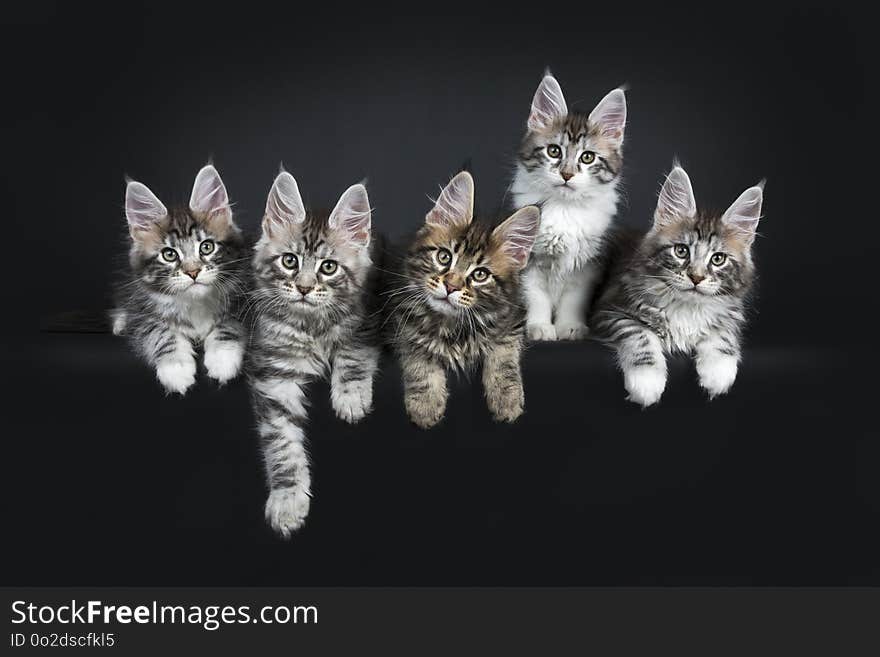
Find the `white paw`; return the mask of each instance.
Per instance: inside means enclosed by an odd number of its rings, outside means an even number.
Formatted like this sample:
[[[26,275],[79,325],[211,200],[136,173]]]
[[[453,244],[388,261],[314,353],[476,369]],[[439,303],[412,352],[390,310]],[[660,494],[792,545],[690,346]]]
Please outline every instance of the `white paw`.
[[[114,309],[110,311],[111,327],[112,333],[117,336],[122,336],[127,325],[127,314],[125,310],[119,309]]]
[[[539,341],[553,341],[557,340],[557,335],[556,328],[551,324],[529,324],[527,327],[527,335],[530,340]]]
[[[209,376],[223,385],[237,376],[241,368],[244,350],[241,343],[230,341],[210,343],[210,347],[206,345],[204,357],[204,362]]]
[[[625,387],[629,395],[627,399],[644,407],[657,403],[661,397],[666,385],[666,373],[661,369],[654,367],[644,366],[630,369],[624,372]]]
[[[158,362],[156,370],[157,378],[169,393],[177,393],[183,395],[190,386],[194,385],[196,374],[196,364],[194,359],[190,356],[185,357],[169,358]]]
[[[724,355],[698,361],[697,368],[700,384],[709,394],[710,399],[727,392],[733,384],[737,374],[738,366],[736,358]]]
[[[571,323],[560,323],[555,325],[555,331],[556,335],[559,340],[581,340],[586,338],[588,334],[588,327],[584,324],[580,322],[575,322]]]
[[[302,527],[308,514],[310,505],[310,494],[299,487],[292,488],[274,489],[270,493],[265,506],[265,517],[272,529],[286,539],[290,538],[291,533]]]
[[[335,385],[331,391],[331,400],[334,410],[339,418],[349,423],[355,423],[364,418],[371,409],[372,405],[372,381],[359,381],[344,384],[345,391],[338,391]],[[340,388],[343,384],[339,384]]]

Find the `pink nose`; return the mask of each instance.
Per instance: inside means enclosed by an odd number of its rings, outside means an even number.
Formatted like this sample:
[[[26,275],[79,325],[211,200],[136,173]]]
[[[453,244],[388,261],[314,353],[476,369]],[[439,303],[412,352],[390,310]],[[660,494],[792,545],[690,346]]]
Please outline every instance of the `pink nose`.
[[[573,173],[565,172],[561,172],[560,174],[566,183],[567,182],[572,178],[573,178],[574,174]]]
[[[201,271],[200,267],[195,269],[185,270],[185,274],[192,278],[194,280],[196,280],[198,275]]]
[[[313,288],[312,286],[305,287],[303,286],[298,285],[296,286],[299,292],[304,296],[308,294]]]
[[[444,281],[445,289],[446,287],[447,294],[450,294],[460,289],[460,287],[458,287],[449,283],[448,281]]]
[[[691,279],[695,286],[697,285],[705,279],[705,276],[692,273],[691,274],[690,272],[689,277]]]

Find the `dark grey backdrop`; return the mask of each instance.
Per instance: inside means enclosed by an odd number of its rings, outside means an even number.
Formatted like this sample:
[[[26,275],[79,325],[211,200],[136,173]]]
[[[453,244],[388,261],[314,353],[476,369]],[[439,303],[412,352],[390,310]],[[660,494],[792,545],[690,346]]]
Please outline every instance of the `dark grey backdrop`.
[[[873,359],[865,298],[873,299],[874,222],[865,198],[875,166],[865,143],[867,119],[865,18],[844,7],[771,9],[762,5],[645,8],[554,4],[501,11],[468,4],[408,13],[380,9],[258,4],[70,6],[48,2],[5,10],[0,50],[4,64],[5,308],[8,446],[7,508],[17,566],[3,577],[16,583],[731,583],[877,583],[878,455],[865,411]],[[205,380],[187,400],[164,399],[149,375],[115,340],[99,336],[38,335],[39,320],[60,311],[105,308],[111,268],[122,249],[124,175],[144,181],[167,203],[186,200],[196,170],[210,158],[218,165],[245,228],[255,232],[269,186],[282,161],[312,204],[330,205],[349,184],[367,177],[376,228],[396,237],[419,225],[438,187],[470,157],[480,205],[491,208],[501,203],[532,95],[546,65],[559,77],[568,101],[588,109],[617,84],[628,86],[624,222],[647,227],[663,174],[677,155],[692,176],[699,203],[722,208],[762,177],[768,181],[758,254],[761,282],[743,373],[730,398],[706,404],[685,361],[676,363],[664,407],[643,413],[627,404],[610,358],[595,345],[541,345],[526,360],[528,415],[513,429],[489,423],[477,387],[458,382],[445,428],[422,434],[405,423],[393,364],[381,378],[376,415],[356,430],[329,417],[324,388],[316,388],[313,430],[318,495],[308,530],[291,545],[277,544],[262,527],[260,478],[243,384],[218,392]],[[63,544],[70,558],[52,558]]]

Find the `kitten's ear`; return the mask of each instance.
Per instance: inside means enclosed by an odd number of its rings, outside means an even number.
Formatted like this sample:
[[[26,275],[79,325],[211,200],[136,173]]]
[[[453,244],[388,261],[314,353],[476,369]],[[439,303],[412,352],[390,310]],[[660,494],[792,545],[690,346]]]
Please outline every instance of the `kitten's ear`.
[[[511,259],[519,270],[525,267],[540,224],[540,209],[536,206],[526,206],[516,212],[494,229],[493,234],[499,241],[502,249]]]
[[[654,225],[657,227],[671,224],[683,218],[693,218],[696,214],[696,204],[693,189],[688,174],[679,166],[675,166],[668,175],[661,188],[656,209],[654,215]]]
[[[534,96],[531,107],[531,111],[526,125],[530,131],[537,131],[544,130],[558,119],[567,115],[568,109],[560,86],[556,79],[548,73],[542,80]]]
[[[363,184],[355,184],[348,188],[342,195],[329,217],[328,224],[331,229],[344,231],[355,245],[362,247],[368,246],[370,241],[371,213],[367,191]]]
[[[743,234],[747,245],[751,245],[754,240],[760,217],[763,199],[763,185],[759,184],[744,191],[725,213],[722,217],[723,222]]]
[[[426,223],[438,226],[448,226],[454,224],[469,224],[473,218],[474,204],[474,182],[471,174],[465,171],[457,174],[444,188],[434,207],[426,216]]]
[[[163,219],[167,216],[168,212],[166,208],[147,186],[137,181],[129,181],[126,188],[125,203],[125,211],[130,233],[133,239],[141,239],[145,233],[150,231]]]
[[[623,143],[626,120],[626,100],[624,90],[616,89],[606,95],[593,110],[589,116],[589,123],[599,126],[602,136],[611,141],[618,147]]]
[[[287,230],[293,225],[302,223],[306,217],[306,213],[296,181],[290,173],[283,171],[275,178],[269,194],[262,226],[264,234],[270,237],[277,234],[278,230]]]
[[[208,221],[224,221],[231,224],[232,214],[226,188],[215,167],[209,164],[203,167],[198,173],[194,182],[189,203],[189,208],[193,213],[205,215]]]

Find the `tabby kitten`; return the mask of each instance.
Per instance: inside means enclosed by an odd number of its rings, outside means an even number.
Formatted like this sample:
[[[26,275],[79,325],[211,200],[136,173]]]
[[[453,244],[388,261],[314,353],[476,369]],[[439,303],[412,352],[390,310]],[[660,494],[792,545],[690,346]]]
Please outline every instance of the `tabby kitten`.
[[[331,402],[338,417],[350,424],[359,421],[371,410],[373,379],[379,356],[374,319],[368,312],[371,265],[371,212],[365,186],[358,184],[347,189],[330,214],[306,212],[295,179],[285,171],[276,176],[269,195],[260,237],[253,256],[254,288],[248,312],[253,316],[252,342],[248,363],[248,374],[270,492],[265,508],[266,520],[285,539],[304,524],[310,505],[310,473],[303,426],[306,421],[306,388],[311,381],[330,372]]]
[[[131,277],[116,287],[116,306],[110,314],[115,335],[127,335],[136,350],[156,371],[157,377],[168,393],[184,394],[196,380],[195,345],[204,346],[204,362],[208,375],[222,384],[234,378],[241,368],[244,344],[242,327],[236,316],[241,285],[241,264],[244,244],[240,231],[234,222],[226,189],[216,169],[208,164],[196,176],[188,207],[167,209],[144,184],[134,181],[127,182],[125,209],[131,240],[130,257]]]
[[[522,275],[527,309],[527,334],[533,340],[579,339],[586,336],[585,317],[603,268],[601,263],[606,234],[615,215],[619,196],[617,188],[622,166],[622,147],[626,117],[625,93],[618,88],[606,95],[589,115],[568,109],[559,84],[552,75],[546,74],[534,97],[511,188],[514,207],[537,204],[541,210],[541,226],[532,251],[532,259]]]
[[[493,229],[484,222],[474,220],[474,183],[470,173],[462,172],[455,176],[442,192],[400,265],[391,289],[385,292],[389,299],[386,323],[390,341],[402,364],[406,412],[414,423],[423,428],[432,427],[442,419],[447,401],[446,369],[466,370],[482,359],[484,387],[489,408],[496,420],[512,422],[522,414],[524,401],[520,362],[523,339],[524,313],[521,305],[519,279],[538,229],[540,213],[536,207],[524,207]]]
[[[761,185],[748,188],[722,215],[698,211],[689,177],[681,167],[675,166],[662,186],[652,228],[624,259],[598,302],[592,324],[597,335],[615,347],[630,401],[649,407],[660,400],[667,380],[665,353],[694,354],[700,383],[711,398],[727,392],[734,382],[741,354],[740,341],[744,320],[744,305],[754,277],[751,249],[761,212],[763,190]]]

